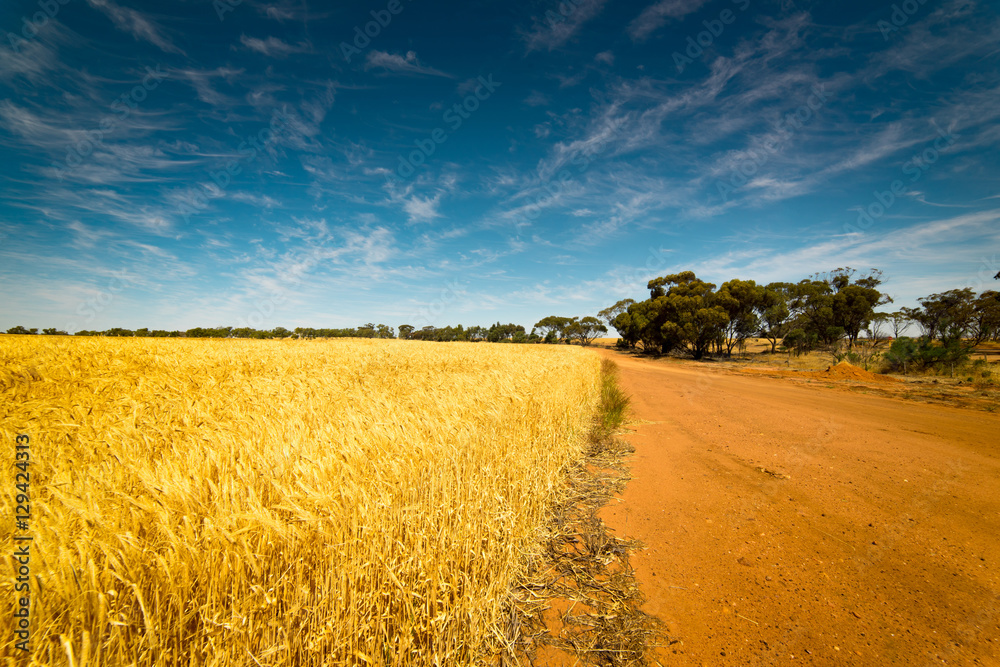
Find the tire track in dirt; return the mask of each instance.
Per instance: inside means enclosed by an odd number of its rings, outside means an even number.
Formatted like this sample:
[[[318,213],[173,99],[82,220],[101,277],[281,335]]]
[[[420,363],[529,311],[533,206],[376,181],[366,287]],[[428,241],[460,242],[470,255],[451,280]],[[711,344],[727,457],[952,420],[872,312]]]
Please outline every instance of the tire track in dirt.
[[[644,608],[667,623],[672,643],[655,649],[662,665],[883,664],[1000,664],[1000,417],[993,414],[856,393],[780,379],[722,372],[709,366],[667,359],[651,361],[602,350],[620,365],[622,386],[631,394],[636,425],[627,438],[635,447],[631,481],[619,502],[609,505],[601,515],[616,532],[648,545],[631,560],[648,600]]]

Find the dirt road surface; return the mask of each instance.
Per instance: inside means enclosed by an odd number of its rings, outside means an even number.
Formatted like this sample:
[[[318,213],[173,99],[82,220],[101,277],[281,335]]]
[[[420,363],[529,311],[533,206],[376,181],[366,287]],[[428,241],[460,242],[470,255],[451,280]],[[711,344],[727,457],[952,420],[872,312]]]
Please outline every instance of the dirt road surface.
[[[861,393],[863,388],[750,376],[672,360],[645,360],[603,351],[620,365],[622,384],[632,397],[634,432],[626,437],[636,446],[630,482],[620,501],[606,507],[602,516],[615,532],[642,540],[648,547],[633,557],[639,583],[649,600],[643,609],[665,621],[671,640],[654,654],[662,665],[1000,665],[1000,415]]]

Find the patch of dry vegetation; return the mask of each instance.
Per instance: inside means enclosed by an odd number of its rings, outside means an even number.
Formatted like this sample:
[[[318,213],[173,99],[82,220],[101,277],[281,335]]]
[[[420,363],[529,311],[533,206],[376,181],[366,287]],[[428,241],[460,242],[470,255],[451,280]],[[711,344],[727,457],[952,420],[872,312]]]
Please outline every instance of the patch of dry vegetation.
[[[618,367],[606,358],[602,362],[601,401],[585,456],[567,467],[567,484],[554,507],[544,551],[533,559],[528,575],[515,588],[509,627],[508,664],[572,664],[628,667],[649,665],[647,650],[654,641],[664,638],[662,622],[640,609],[645,599],[639,589],[630,562],[630,555],[643,544],[613,535],[598,515],[602,507],[623,490],[629,478],[626,458],[634,449],[615,434],[627,419],[630,399],[618,384]]]
[[[509,593],[541,552],[553,500],[564,484],[568,464],[583,457],[600,389],[597,355],[570,346],[499,346],[383,341],[257,341],[4,337],[0,342],[0,436],[12,452],[16,433],[32,436],[32,659],[35,664],[113,665],[462,665],[481,659],[487,640],[503,642],[509,629]],[[0,615],[0,656],[14,656],[12,615]],[[17,562],[7,556],[0,577],[2,596],[12,600]],[[4,553],[13,553],[11,521],[0,532]],[[3,491],[8,509],[13,507],[13,474]]]

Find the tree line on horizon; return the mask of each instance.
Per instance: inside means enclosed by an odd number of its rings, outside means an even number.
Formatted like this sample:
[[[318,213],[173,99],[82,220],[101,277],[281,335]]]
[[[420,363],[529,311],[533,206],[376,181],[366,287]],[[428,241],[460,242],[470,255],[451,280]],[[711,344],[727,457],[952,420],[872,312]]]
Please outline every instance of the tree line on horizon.
[[[219,326],[215,327],[197,327],[186,330],[167,330],[142,328],[134,330],[117,327],[101,331],[81,330],[72,335],[80,336],[129,337],[178,338],[226,338],[265,339],[294,337],[307,338],[323,337],[328,338],[350,337],[355,338],[395,338],[392,327],[380,324],[367,324],[356,328],[326,328],[322,329],[308,328],[298,328],[290,330],[280,326],[270,330],[261,330],[244,327]],[[28,329],[22,326],[15,326],[5,333],[27,335],[38,334],[37,328]],[[53,335],[70,335],[66,332],[54,329],[44,329],[42,334]]]
[[[959,360],[984,340],[1000,341],[1000,292],[989,290],[977,294],[970,288],[955,289],[918,299],[919,307],[887,312],[876,310],[893,302],[880,288],[884,275],[877,268],[861,274],[848,266],[823,274],[815,274],[798,282],[773,282],[762,286],[751,280],[733,279],[718,286],[701,280],[691,271],[654,278],[646,284],[651,296],[643,301],[624,299],[592,316],[576,317],[549,316],[537,321],[529,332],[520,324],[497,322],[490,326],[425,326],[399,325],[398,330],[384,324],[367,323],[355,328],[307,328],[259,330],[245,327],[198,327],[182,331],[113,328],[102,331],[78,331],[77,336],[224,338],[364,338],[511,343],[578,343],[586,346],[613,326],[621,337],[618,346],[654,354],[687,353],[699,360],[707,354],[731,356],[734,349],[743,349],[748,339],[758,337],[770,341],[772,355],[779,347],[798,353],[845,342],[852,350],[862,337],[877,344],[891,335],[896,341],[885,355],[891,366],[924,365]],[[901,335],[913,323],[922,333],[917,339]],[[7,334],[38,334],[38,330],[15,326]],[[63,330],[43,329],[45,335],[68,335]]]
[[[876,268],[862,274],[847,266],[824,274],[815,274],[796,283],[781,282],[759,285],[752,280],[733,279],[719,286],[700,280],[691,270],[649,280],[650,299],[639,302],[627,298],[598,313],[620,333],[620,346],[657,354],[686,351],[697,360],[709,354],[730,355],[751,337],[767,338],[774,354],[780,341],[784,349],[802,352],[846,341],[850,349],[863,337],[877,343],[891,333],[898,340],[910,324],[918,325],[922,334],[910,352],[918,357],[918,347],[929,358],[937,355],[943,361],[957,359],[984,340],[1000,340],[1000,292],[989,290],[978,295],[970,288],[956,289],[918,299],[919,307],[883,313],[875,309],[893,302],[880,288],[884,275]]]
[[[498,321],[489,327],[460,325],[440,327],[426,326],[419,329],[409,324],[399,325],[398,339],[446,342],[549,343],[563,343],[578,342],[587,346],[598,336],[607,332],[607,327],[594,317],[567,317],[549,316],[538,322],[528,334],[524,326],[512,323],[502,324]],[[394,328],[384,324],[367,323],[355,328],[318,328],[298,327],[292,331],[280,326],[270,330],[223,326],[205,328],[197,327],[184,331],[141,328],[134,330],[118,327],[100,331],[83,330],[76,332],[75,336],[134,337],[271,339],[296,338],[304,339],[327,338],[366,338],[389,339],[398,337]],[[38,329],[15,326],[5,332],[14,335],[37,335]],[[41,332],[45,335],[70,335],[66,332],[48,327]]]

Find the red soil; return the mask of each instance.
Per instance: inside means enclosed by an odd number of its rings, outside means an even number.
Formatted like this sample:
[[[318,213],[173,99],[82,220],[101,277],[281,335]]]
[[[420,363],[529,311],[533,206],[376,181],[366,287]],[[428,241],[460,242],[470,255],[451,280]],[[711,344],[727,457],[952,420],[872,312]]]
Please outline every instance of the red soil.
[[[860,382],[868,382],[888,384],[901,382],[896,378],[870,372],[845,362],[828,367],[825,371],[801,371],[758,369],[753,368],[741,369],[741,372],[753,375],[775,375],[786,377],[825,380],[846,380]]]
[[[622,386],[633,396],[634,432],[626,437],[636,446],[630,482],[619,503],[611,503],[601,514],[616,533],[641,539],[648,546],[631,559],[648,602],[644,608],[666,622],[672,642],[655,650],[661,665],[861,665],[1000,664],[1000,417],[994,414],[843,390],[854,381],[879,382],[860,369],[835,367],[819,375],[842,388],[727,372],[692,363],[642,360],[602,350],[620,365]]]

